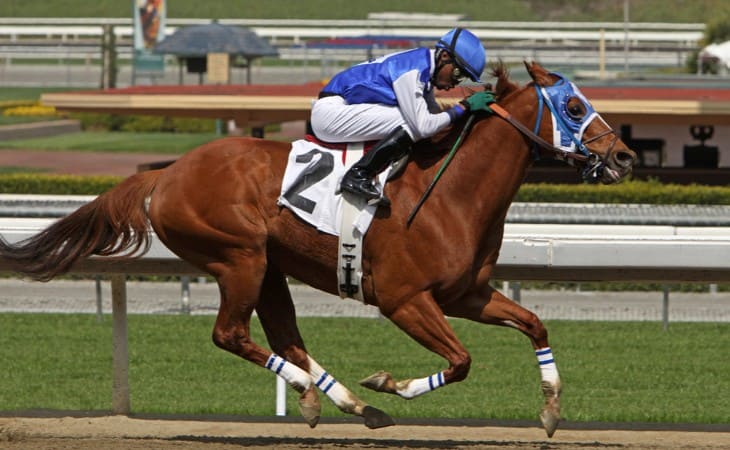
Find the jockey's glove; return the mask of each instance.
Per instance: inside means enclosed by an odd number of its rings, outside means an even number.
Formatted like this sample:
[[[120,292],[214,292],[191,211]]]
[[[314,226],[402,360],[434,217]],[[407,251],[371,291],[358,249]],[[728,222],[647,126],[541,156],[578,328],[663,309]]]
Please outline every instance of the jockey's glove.
[[[491,104],[496,102],[496,98],[493,92],[487,91],[481,91],[473,94],[459,103],[464,106],[464,108],[473,113],[480,111],[486,112],[490,114],[494,114],[494,111],[488,106]]]

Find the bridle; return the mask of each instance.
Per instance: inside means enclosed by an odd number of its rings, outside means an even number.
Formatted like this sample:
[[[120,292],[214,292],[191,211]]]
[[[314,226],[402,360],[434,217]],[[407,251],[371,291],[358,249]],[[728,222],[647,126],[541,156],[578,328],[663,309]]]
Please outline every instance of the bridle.
[[[538,117],[533,131],[518,121],[506,110],[497,104],[491,104],[490,107],[495,114],[510,124],[533,142],[533,154],[536,160],[540,158],[537,146],[552,153],[554,159],[566,161],[569,165],[582,164],[581,176],[586,182],[593,183],[599,182],[605,168],[605,163],[597,153],[590,151],[589,144],[609,134],[613,134],[613,138],[610,144],[607,154],[611,154],[618,140],[618,134],[610,127],[605,131],[584,141],[579,140],[568,128],[563,118],[558,114],[549,98],[545,101],[546,95],[539,84],[535,84],[538,101]],[[547,105],[557,126],[567,135],[569,135],[575,145],[576,153],[558,147],[542,138],[538,135],[545,105]]]
[[[582,142],[583,132],[596,117],[600,118],[597,113],[591,115],[581,132],[579,138],[572,133],[546,93],[539,85],[535,83],[538,99],[538,117],[533,131],[515,119],[507,110],[495,103],[489,105],[490,109],[498,116],[510,124],[533,142],[532,152],[535,158],[539,158],[538,146],[552,153],[555,159],[566,161],[571,165],[582,164],[581,176],[588,183],[598,183],[603,175],[606,165],[599,155],[588,148],[589,144],[609,134],[613,134],[613,138],[606,154],[611,155],[619,137],[610,126],[607,130]],[[406,221],[407,227],[411,224],[417,213],[430,194],[435,185],[450,162],[474,123],[475,115],[470,114],[451,150],[443,161],[434,178],[412,210]],[[539,135],[544,105],[547,105],[556,124],[565,135],[569,136],[577,151],[569,151],[548,142]]]

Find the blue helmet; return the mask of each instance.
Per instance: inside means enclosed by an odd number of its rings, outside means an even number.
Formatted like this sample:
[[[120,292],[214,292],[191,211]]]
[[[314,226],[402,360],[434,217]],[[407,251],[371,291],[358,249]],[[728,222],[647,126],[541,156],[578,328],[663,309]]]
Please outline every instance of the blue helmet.
[[[436,43],[435,47],[446,50],[454,59],[457,65],[462,69],[466,71],[471,79],[476,82],[479,80],[484,69],[486,61],[486,51],[479,38],[469,31],[458,27],[453,29],[446,34]]]

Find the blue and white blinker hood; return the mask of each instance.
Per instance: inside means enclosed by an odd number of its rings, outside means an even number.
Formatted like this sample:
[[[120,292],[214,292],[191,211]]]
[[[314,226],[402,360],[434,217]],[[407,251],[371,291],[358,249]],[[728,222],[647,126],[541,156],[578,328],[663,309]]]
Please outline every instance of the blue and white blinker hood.
[[[559,79],[554,85],[545,87],[536,85],[541,105],[544,99],[551,112],[553,133],[553,145],[565,151],[573,153],[579,152],[589,157],[590,153],[582,143],[582,138],[586,129],[596,117],[600,117],[590,103],[575,85],[559,73],[552,72]],[[575,118],[568,113],[568,101],[573,97],[577,97],[582,101],[587,113],[581,118]],[[538,111],[543,111],[541,106]]]

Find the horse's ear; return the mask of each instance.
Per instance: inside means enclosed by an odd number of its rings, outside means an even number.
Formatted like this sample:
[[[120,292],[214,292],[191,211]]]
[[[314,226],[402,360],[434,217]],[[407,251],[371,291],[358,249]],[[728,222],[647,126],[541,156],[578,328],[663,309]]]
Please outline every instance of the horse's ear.
[[[525,61],[524,63],[527,70],[534,82],[540,85],[547,86],[552,85],[554,81],[551,77],[548,71],[536,62],[529,62]]]

